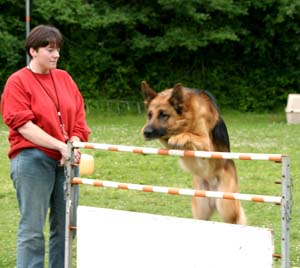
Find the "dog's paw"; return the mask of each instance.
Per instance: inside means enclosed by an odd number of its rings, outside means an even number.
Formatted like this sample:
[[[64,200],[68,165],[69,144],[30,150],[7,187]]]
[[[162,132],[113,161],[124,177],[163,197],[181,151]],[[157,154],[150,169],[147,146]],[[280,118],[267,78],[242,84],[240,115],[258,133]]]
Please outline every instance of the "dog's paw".
[[[168,141],[168,147],[172,149],[193,150],[193,146],[190,135],[186,133],[182,133],[182,134],[175,135],[170,137]]]
[[[209,140],[209,139],[198,136],[191,133],[180,133],[182,134],[175,135],[170,137],[168,141],[168,148],[172,149],[191,150],[208,151],[212,151],[212,145]]]

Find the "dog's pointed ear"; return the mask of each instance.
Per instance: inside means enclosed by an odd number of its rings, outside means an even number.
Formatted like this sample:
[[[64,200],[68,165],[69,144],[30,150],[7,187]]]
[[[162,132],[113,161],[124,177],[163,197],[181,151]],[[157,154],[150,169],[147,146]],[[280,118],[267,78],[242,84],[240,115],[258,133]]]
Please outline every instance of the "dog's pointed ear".
[[[157,95],[157,93],[150,87],[146,81],[142,81],[141,84],[141,88],[144,99],[144,103],[146,107],[148,107],[152,99],[154,99]]]
[[[183,110],[183,85],[180,83],[179,83],[174,86],[171,97],[170,96],[169,102],[174,108],[178,114],[182,114]]]

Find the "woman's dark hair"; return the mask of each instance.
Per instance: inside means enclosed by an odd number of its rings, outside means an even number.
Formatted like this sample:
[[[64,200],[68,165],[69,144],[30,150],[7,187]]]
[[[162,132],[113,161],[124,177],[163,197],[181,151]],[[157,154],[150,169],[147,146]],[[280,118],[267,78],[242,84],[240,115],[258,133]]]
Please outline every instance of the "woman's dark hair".
[[[27,38],[25,44],[25,49],[31,59],[30,51],[29,53],[30,48],[37,50],[41,47],[45,47],[49,45],[56,48],[61,48],[63,45],[63,39],[62,35],[58,29],[52,26],[46,25],[39,25],[32,29]]]

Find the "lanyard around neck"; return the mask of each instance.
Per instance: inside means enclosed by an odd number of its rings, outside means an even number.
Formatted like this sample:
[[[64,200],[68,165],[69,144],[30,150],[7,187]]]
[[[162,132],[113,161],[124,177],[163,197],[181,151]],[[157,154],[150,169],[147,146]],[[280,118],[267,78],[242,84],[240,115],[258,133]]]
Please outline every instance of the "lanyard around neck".
[[[65,129],[60,110],[60,104],[57,90],[56,86],[51,70],[49,70],[49,72],[53,85],[56,97],[56,103],[47,90],[36,75],[31,68],[30,64],[29,63],[28,68],[31,72],[33,75],[35,79],[43,90],[48,96],[51,101],[52,101],[56,108],[58,117],[59,118],[60,126],[62,133],[65,139],[65,141],[68,141],[69,138],[67,133]]]

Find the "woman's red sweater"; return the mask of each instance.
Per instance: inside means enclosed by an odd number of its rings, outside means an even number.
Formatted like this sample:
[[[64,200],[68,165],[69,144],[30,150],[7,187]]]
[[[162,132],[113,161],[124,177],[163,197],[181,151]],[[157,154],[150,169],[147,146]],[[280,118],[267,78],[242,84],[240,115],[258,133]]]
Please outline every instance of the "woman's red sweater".
[[[10,148],[8,155],[11,160],[14,157],[24,148],[37,148],[43,151],[50,157],[57,160],[61,159],[61,154],[57,151],[38,146],[32,143],[22,136],[17,130],[20,127],[30,120],[41,128],[50,135],[62,141],[65,141],[60,124],[57,108],[59,108],[65,129],[69,137],[73,136],[77,136],[83,141],[87,141],[90,131],[86,123],[83,98],[77,86],[69,74],[65,71],[58,69],[51,70],[52,75],[55,85],[54,85],[50,74],[33,74],[26,66],[10,76],[5,86],[1,100],[1,110],[4,121],[9,126],[9,136]],[[55,87],[57,92],[56,97]]]

